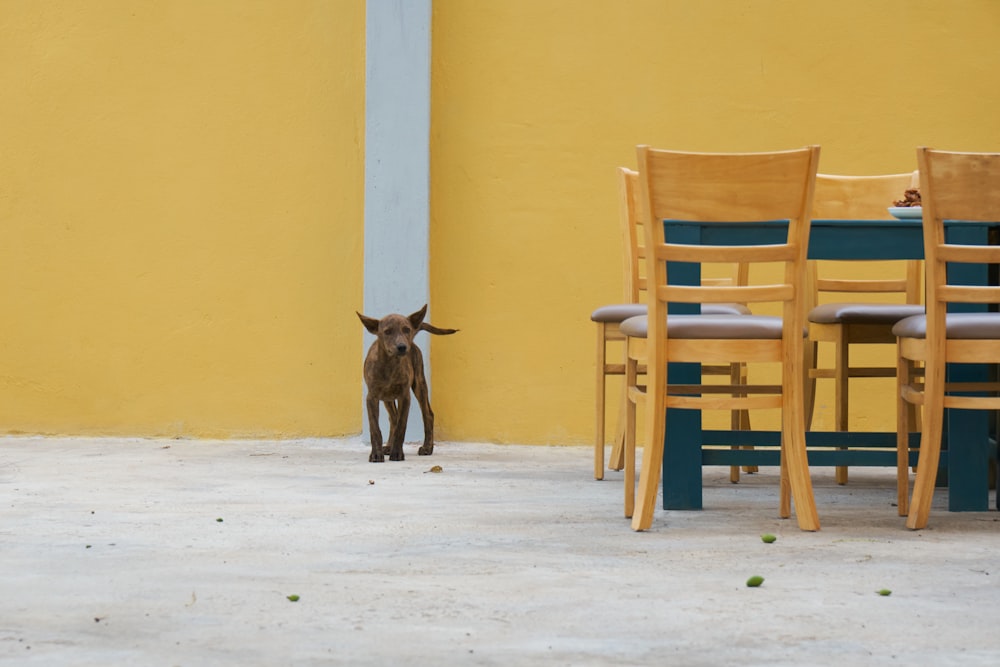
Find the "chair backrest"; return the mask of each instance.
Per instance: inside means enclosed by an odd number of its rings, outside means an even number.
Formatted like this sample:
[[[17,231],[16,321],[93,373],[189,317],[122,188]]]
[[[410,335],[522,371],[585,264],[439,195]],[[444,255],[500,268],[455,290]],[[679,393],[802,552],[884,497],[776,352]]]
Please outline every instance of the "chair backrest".
[[[639,190],[638,173],[625,167],[618,167],[620,219],[623,242],[625,300],[630,303],[639,303],[641,298],[640,293],[645,290],[644,269],[640,269],[644,256],[644,237],[637,213],[639,204],[638,197]]]
[[[787,336],[794,340],[797,332],[800,344],[804,321],[804,311],[799,300],[804,297],[806,278],[806,258],[812,201],[819,154],[818,145],[795,150],[761,153],[696,153],[661,150],[639,145],[637,151],[640,176],[640,219],[657,223],[645,225],[649,315],[649,337],[655,340],[663,337],[668,303],[780,302]],[[663,220],[735,223],[788,220],[788,232],[784,244],[715,246],[666,243]],[[669,285],[667,278],[667,261],[706,263],[782,263],[784,271],[775,285]]]
[[[1000,304],[1000,286],[966,286],[949,284],[946,268],[948,263],[1000,264],[1000,245],[970,246],[946,243],[944,221],[987,222],[1000,222],[1000,153],[967,153],[939,151],[921,147],[917,152],[920,176],[927,284],[928,340],[936,333],[943,338],[944,313],[948,303]]]
[[[919,185],[919,175],[917,171],[894,174],[856,176],[817,174],[812,219],[838,219],[881,220],[887,217],[887,209],[894,201],[903,199],[905,191]],[[905,273],[901,269],[899,278],[891,279],[834,278],[821,274],[816,262],[810,262],[810,280],[816,293],[867,294],[901,293],[905,295],[906,303],[920,304],[922,294],[921,263],[918,259],[900,262],[905,268]],[[855,275],[857,262],[851,262],[851,273]]]
[[[638,172],[624,167],[618,167],[620,202],[620,219],[624,250],[624,295],[627,302],[638,303],[642,301],[646,288],[645,246],[645,232],[639,212],[640,206],[640,185]],[[739,262],[727,267],[732,275],[724,277],[704,277],[702,283],[708,285],[747,285],[749,277],[749,267],[747,263]]]

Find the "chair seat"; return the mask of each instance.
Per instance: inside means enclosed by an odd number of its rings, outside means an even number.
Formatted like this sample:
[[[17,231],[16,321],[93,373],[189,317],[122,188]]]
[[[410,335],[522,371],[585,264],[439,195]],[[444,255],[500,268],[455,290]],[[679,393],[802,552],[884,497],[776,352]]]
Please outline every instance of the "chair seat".
[[[922,315],[924,311],[924,306],[915,304],[886,304],[864,303],[831,303],[818,306],[812,309],[808,316],[809,322],[820,324],[881,324],[890,325],[912,316]]]
[[[951,313],[946,315],[946,338],[951,339],[982,340],[1000,339],[1000,313],[994,312],[985,313]],[[892,333],[898,337],[919,339],[926,338],[927,326],[927,319],[925,315],[919,315],[906,318],[897,323],[892,329]]]
[[[634,303],[628,303],[624,304],[612,304],[603,306],[592,312],[591,320],[600,323],[619,323],[632,317],[641,316],[646,315],[647,309],[646,304]]]
[[[781,339],[783,321],[780,317],[747,315],[673,315],[668,318],[668,335],[675,338],[692,339]],[[645,338],[648,334],[648,318],[644,315],[626,319],[620,326],[621,331],[628,336],[636,338]]]
[[[701,306],[701,315],[752,315],[751,311],[746,305],[735,303],[715,303],[713,304],[705,304]]]
[[[639,316],[644,316],[647,311],[646,304],[615,304],[603,306],[595,310],[590,317],[592,321],[600,323],[620,323],[629,318]],[[720,303],[716,304],[706,304],[702,306],[702,315],[750,315],[751,311],[746,305],[734,303]]]

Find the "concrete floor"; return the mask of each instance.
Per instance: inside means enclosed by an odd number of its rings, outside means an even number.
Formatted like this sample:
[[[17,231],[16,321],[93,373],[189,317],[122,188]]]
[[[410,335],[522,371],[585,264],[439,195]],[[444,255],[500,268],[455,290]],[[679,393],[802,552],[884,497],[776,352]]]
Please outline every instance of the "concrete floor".
[[[766,470],[731,486],[725,469],[706,469],[705,511],[659,512],[652,531],[633,534],[621,511],[621,473],[594,482],[590,449],[443,443],[429,459],[408,444],[406,462],[370,464],[361,438],[280,442],[116,439],[1,438],[0,446],[0,663],[15,665],[665,665],[1000,665],[1000,513],[947,513],[942,491],[928,530],[909,532],[895,512],[892,470],[854,470],[849,487],[835,486],[830,469],[813,471],[823,531],[802,534],[792,521],[777,520],[776,470]],[[766,578],[759,589],[744,585],[751,574]],[[763,544],[761,533],[777,534],[776,543]]]

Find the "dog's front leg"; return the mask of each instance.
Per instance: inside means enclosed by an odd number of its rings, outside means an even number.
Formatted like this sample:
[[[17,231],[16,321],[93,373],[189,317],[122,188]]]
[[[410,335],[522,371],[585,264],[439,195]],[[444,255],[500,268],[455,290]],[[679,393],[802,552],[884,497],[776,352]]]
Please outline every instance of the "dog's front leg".
[[[418,451],[418,455],[429,455],[433,454],[434,446],[434,414],[431,408],[428,389],[424,375],[421,366],[414,380],[412,389],[421,410],[424,428],[424,440],[423,444]]]
[[[404,396],[397,400],[396,405],[396,413],[390,426],[389,441],[389,461],[401,461],[405,460],[403,449],[403,442],[405,437],[410,400],[408,391]]]
[[[390,426],[390,441],[394,430],[394,425],[397,419],[397,400],[389,400],[384,402],[388,415],[388,419]],[[383,453],[388,456],[391,452],[391,446],[387,444],[383,446]]]
[[[379,400],[370,395],[366,398],[371,444],[371,451],[369,459],[370,462],[384,462],[383,445],[383,436],[379,426]]]

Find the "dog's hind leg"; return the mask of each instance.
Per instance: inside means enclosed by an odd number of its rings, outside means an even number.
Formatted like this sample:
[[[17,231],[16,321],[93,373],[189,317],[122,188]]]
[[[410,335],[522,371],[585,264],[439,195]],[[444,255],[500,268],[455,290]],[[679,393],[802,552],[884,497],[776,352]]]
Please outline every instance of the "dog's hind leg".
[[[383,436],[379,426],[379,400],[369,395],[366,400],[367,411],[368,415],[371,444],[370,462],[384,462],[383,445]]]

